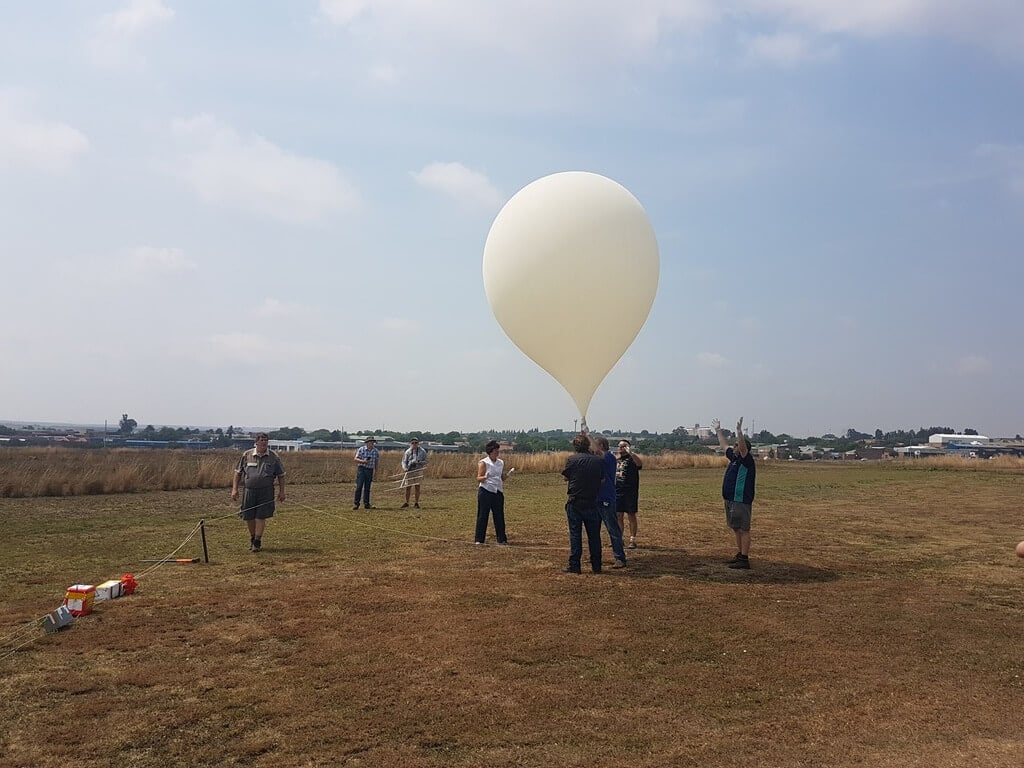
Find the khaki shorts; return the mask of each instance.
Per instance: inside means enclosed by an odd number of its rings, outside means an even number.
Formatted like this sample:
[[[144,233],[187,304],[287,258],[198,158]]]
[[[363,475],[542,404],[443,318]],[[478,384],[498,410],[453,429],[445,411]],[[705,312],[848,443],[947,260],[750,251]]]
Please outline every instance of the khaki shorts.
[[[727,526],[732,529],[746,532],[750,531],[752,511],[751,504],[726,500],[724,503],[725,509]]]

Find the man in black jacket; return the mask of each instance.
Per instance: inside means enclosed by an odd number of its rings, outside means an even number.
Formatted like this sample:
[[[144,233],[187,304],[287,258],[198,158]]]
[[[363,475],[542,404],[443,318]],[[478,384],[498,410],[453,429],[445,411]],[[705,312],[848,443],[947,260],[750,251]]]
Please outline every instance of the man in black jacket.
[[[586,528],[592,572],[601,573],[601,542],[600,533],[601,521],[597,506],[597,498],[604,472],[602,460],[590,452],[590,440],[585,433],[581,433],[573,439],[574,454],[569,457],[562,473],[568,484],[566,509],[569,533],[570,552],[568,565],[565,570],[570,573],[581,573],[582,529]]]

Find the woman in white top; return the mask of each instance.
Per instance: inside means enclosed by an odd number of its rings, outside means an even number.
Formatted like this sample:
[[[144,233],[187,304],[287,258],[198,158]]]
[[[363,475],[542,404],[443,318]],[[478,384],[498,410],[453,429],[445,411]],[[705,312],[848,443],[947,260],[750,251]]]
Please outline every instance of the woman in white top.
[[[500,446],[497,441],[491,440],[485,445],[486,457],[479,461],[477,479],[479,483],[478,494],[478,506],[475,536],[475,543],[481,545],[485,543],[489,515],[493,515],[496,542],[501,545],[508,544],[505,527],[504,508],[503,481],[506,476],[504,470],[504,462],[498,457]]]

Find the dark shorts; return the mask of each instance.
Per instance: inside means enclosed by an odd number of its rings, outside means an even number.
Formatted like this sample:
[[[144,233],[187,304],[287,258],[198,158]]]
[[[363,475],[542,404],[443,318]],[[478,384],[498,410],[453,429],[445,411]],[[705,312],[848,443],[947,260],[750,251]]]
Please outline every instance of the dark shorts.
[[[728,527],[734,530],[749,532],[751,527],[751,520],[752,512],[751,505],[740,502],[730,501],[726,500],[724,503],[726,515],[726,519]]]
[[[639,488],[632,489],[617,490],[616,495],[616,509],[617,513],[637,514],[638,510],[638,502]]]
[[[267,519],[274,515],[275,507],[275,488],[271,486],[263,488],[248,488],[244,489],[239,515],[242,520]]]

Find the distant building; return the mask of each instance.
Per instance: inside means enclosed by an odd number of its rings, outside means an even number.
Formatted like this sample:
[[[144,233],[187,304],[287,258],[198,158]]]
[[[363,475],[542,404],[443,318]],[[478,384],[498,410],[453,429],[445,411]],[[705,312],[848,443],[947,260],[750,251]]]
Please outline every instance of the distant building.
[[[932,445],[913,445],[909,446],[904,446],[896,447],[894,451],[898,457],[903,457],[918,458],[930,456],[941,456],[946,455],[946,450]]]
[[[937,433],[929,436],[929,444],[935,446],[944,446],[951,443],[967,445],[984,445],[991,442],[990,438],[980,435],[958,434],[941,434]]]
[[[855,454],[849,458],[872,460],[877,460],[887,458],[891,458],[893,452],[889,448],[877,446],[867,446],[858,448],[850,453]]]
[[[308,450],[311,446],[310,442],[299,440],[282,440],[272,439],[268,441],[268,448],[276,452],[292,452]]]

